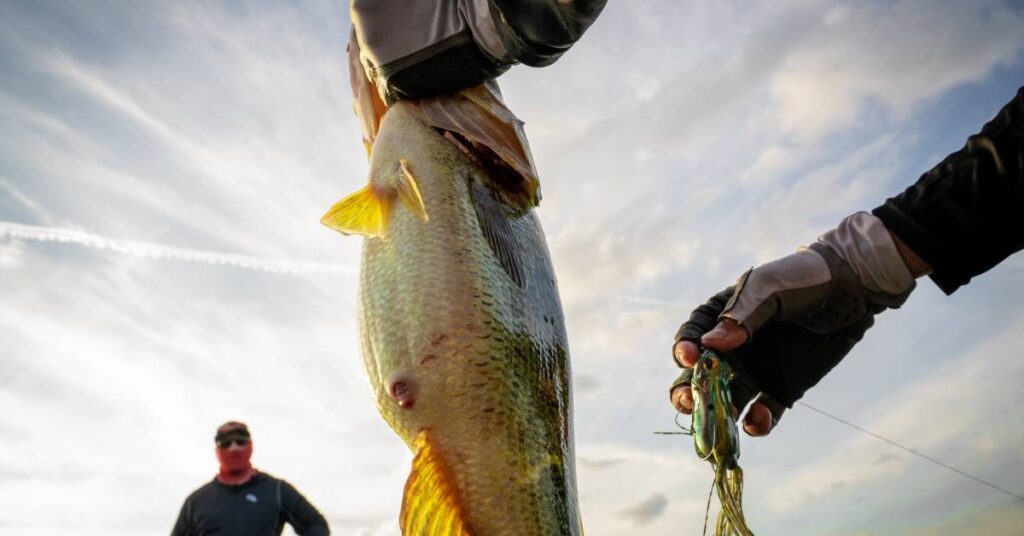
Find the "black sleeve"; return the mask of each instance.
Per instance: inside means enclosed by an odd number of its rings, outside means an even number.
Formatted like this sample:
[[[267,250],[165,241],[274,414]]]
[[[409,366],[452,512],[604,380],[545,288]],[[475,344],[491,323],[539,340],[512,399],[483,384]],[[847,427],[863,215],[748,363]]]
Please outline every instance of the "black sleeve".
[[[946,294],[951,294],[975,276],[987,271],[1015,252],[1024,248],[1024,86],[1014,98],[977,134],[969,137],[963,149],[951,154],[902,193],[872,211],[888,228],[933,268],[932,279]]]
[[[572,46],[595,20],[605,6],[607,0],[489,0],[490,9],[502,42],[513,58],[526,65],[537,67],[552,64]]]
[[[326,519],[310,502],[289,483],[282,480],[280,484],[280,501],[282,512],[295,531],[300,536],[329,536],[330,532]]]
[[[182,506],[175,524],[171,532],[171,536],[191,536],[194,534],[191,530],[189,519],[190,504],[188,498]]]

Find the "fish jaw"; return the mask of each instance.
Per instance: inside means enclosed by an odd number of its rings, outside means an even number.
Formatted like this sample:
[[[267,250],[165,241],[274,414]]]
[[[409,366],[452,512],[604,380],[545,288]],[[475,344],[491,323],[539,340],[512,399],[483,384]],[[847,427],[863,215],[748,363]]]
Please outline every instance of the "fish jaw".
[[[433,489],[454,495],[468,535],[582,534],[577,501],[571,414],[570,368],[562,314],[553,273],[540,225],[533,212],[482,215],[478,198],[489,195],[486,173],[436,132],[405,111],[400,101],[385,114],[371,159],[371,185],[386,189],[393,186],[405,160],[405,171],[413,177],[429,220],[396,206],[390,215],[387,233],[364,240],[360,292],[360,327],[364,361],[382,416],[419,457],[429,435],[432,455],[443,461],[444,471],[427,472],[445,481],[417,483],[415,494]],[[522,274],[518,283],[496,255],[492,236],[485,236],[481,222],[492,217],[502,222],[505,250]],[[402,504],[420,504],[408,496]],[[501,209],[499,195],[492,198]]]

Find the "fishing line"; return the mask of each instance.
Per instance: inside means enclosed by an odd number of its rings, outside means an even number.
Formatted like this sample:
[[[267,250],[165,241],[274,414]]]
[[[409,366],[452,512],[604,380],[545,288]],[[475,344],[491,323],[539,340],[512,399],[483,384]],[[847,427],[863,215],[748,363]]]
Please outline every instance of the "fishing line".
[[[706,536],[709,517],[710,508],[710,504],[713,492],[718,481],[718,472],[716,469],[715,473],[715,477],[710,488],[706,505],[705,517],[704,521],[703,536]]]
[[[809,405],[803,402],[796,402],[800,405],[823,415],[857,430],[869,435],[921,458],[985,485],[1024,502],[1024,496],[1016,494],[1001,487],[964,471],[898,443],[827,412]]]
[[[677,411],[675,419],[675,424],[682,431],[656,431],[652,433],[659,435],[684,435],[693,436],[693,434],[689,427],[685,426],[679,422],[679,418],[682,413]]]

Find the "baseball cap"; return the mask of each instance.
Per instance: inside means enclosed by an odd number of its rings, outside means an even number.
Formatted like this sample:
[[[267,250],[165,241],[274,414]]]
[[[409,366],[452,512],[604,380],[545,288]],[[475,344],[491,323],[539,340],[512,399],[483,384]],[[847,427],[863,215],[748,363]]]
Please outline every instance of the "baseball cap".
[[[252,438],[246,424],[238,421],[229,421],[219,426],[216,432],[215,439],[216,443],[223,439],[234,437]]]

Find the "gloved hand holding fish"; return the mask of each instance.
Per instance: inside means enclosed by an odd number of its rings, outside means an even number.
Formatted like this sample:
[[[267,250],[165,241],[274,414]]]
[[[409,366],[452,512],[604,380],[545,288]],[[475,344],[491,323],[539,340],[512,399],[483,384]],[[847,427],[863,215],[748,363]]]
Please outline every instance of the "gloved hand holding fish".
[[[899,308],[915,287],[915,277],[905,259],[907,252],[874,215],[861,212],[847,218],[808,247],[793,254],[755,268],[742,275],[735,285],[727,288],[693,311],[689,320],[682,325],[675,337],[674,355],[679,366],[692,367],[698,362],[698,344],[716,350],[736,368],[737,378],[730,387],[737,412],[758,395],[744,419],[744,429],[753,436],[769,433],[787,407],[791,407],[808,389],[816,384],[847,354],[874,322],[874,316],[888,308]],[[676,409],[687,414],[694,408],[693,395],[686,383],[673,383],[670,397]]]

